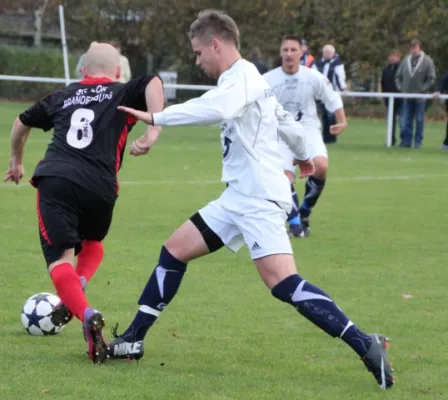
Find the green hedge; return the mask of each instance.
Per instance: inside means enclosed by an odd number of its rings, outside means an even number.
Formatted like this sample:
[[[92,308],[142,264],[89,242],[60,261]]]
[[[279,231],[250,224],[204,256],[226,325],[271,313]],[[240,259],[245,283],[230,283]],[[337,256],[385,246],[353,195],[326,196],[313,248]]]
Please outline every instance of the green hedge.
[[[8,46],[0,46],[0,75],[14,75],[38,77],[52,77],[63,78],[64,74],[63,59],[61,49],[37,49],[28,47]],[[63,87],[63,84],[55,84],[0,80],[0,98],[5,98],[11,100],[20,100],[33,101],[54,90]],[[77,60],[76,56],[69,55],[69,61],[70,71],[74,70]]]

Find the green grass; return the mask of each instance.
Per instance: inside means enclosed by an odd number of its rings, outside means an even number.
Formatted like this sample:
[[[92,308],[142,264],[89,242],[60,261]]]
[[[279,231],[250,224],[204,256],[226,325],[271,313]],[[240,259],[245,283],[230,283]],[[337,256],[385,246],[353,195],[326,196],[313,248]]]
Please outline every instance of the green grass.
[[[312,217],[313,235],[308,240],[293,241],[299,271],[304,277],[324,288],[363,330],[386,333],[393,340],[390,352],[398,381],[392,392],[381,392],[356,355],[340,341],[328,337],[287,306],[274,299],[263,285],[245,248],[236,255],[224,250],[191,263],[179,293],[147,337],[145,357],[139,363],[115,362],[96,367],[88,360],[79,322],[73,321],[58,337],[28,337],[20,323],[20,309],[30,295],[42,291],[54,292],[40,250],[35,212],[35,190],[26,183],[19,187],[0,185],[0,264],[1,268],[0,313],[0,399],[205,399],[209,400],[246,399],[400,399],[407,400],[448,398],[448,364],[446,327],[448,311],[446,297],[448,248],[447,243],[448,155],[439,150],[444,129],[443,123],[427,123],[424,149],[384,149],[385,122],[376,120],[351,120],[349,128],[337,145],[330,147],[330,175],[325,192]],[[103,311],[109,327],[117,320],[123,329],[134,315],[138,297],[157,260],[160,248],[171,232],[200,207],[218,196],[224,187],[220,184],[221,152],[217,128],[167,129],[149,157],[137,158],[126,157],[120,178],[123,183],[110,234],[105,242],[106,254],[102,267],[90,283],[88,293],[91,304]],[[8,162],[10,126],[23,105],[4,103],[0,105],[0,154],[5,170]],[[35,130],[26,148],[26,178],[30,177],[35,164],[43,155],[50,135]],[[300,181],[296,188],[302,194],[304,183]],[[144,128],[140,126],[133,133],[134,138]]]

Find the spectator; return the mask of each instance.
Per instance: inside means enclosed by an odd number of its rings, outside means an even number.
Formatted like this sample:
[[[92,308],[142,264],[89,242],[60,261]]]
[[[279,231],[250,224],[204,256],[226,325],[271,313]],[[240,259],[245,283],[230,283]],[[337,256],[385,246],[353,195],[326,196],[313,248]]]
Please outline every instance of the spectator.
[[[126,83],[131,80],[132,75],[131,74],[130,65],[127,57],[122,54],[121,53],[121,45],[119,41],[118,40],[114,40],[109,43],[114,47],[115,47],[120,54],[120,63],[121,71],[120,78],[117,80],[121,83]]]
[[[435,66],[433,60],[421,50],[421,44],[419,40],[413,40],[410,45],[410,54],[404,59],[399,68],[396,75],[396,87],[403,93],[426,93],[434,85],[436,78]],[[420,148],[422,144],[424,133],[424,123],[425,103],[425,99],[403,99],[403,116],[401,126],[401,132],[402,140],[401,147],[411,147],[413,139],[413,122],[415,117],[416,123],[416,129],[414,143],[414,148]]]
[[[389,93],[398,93],[399,91],[397,87],[395,82],[396,74],[400,65],[400,60],[401,56],[399,51],[395,50],[391,50],[389,53],[387,66],[383,69],[381,81],[381,86],[382,92]],[[395,146],[396,144],[396,124],[397,116],[400,121],[401,120],[402,114],[402,99],[398,98],[394,98],[392,106],[393,108],[393,115],[392,138],[392,145]],[[387,109],[389,106],[389,99],[385,97],[384,101]],[[403,138],[400,132],[401,142],[403,142]]]
[[[448,94],[448,71],[443,77],[439,85],[438,90],[435,94],[434,92],[434,97],[438,98],[441,94]],[[442,147],[443,150],[448,150],[448,100],[445,100],[444,102],[447,115],[446,130],[445,140],[444,141]]]
[[[254,47],[252,50],[250,61],[254,64],[259,72],[259,73],[263,75],[264,73],[268,72],[269,68],[267,66],[262,60],[262,56],[261,51],[259,47]]]
[[[75,68],[75,78],[80,80],[84,78],[83,74],[82,69],[84,66],[84,60],[86,53],[83,53],[80,57],[77,64]],[[89,48],[90,48],[98,43],[99,42],[94,41],[92,43],[91,41]]]
[[[328,44],[323,47],[323,56],[318,65],[318,68],[321,73],[326,76],[333,86],[336,91],[346,91],[346,77],[344,65],[342,63],[338,54],[336,54],[335,48],[332,44]],[[330,134],[330,126],[335,124],[336,122],[334,114],[326,110],[325,106],[322,103],[320,104],[322,116],[323,136],[324,143],[331,144],[329,143],[336,143],[337,137]]]
[[[307,40],[303,39],[302,40],[302,48],[303,52],[302,56],[300,60],[301,65],[305,66],[309,68],[317,69],[315,59],[309,52]]]

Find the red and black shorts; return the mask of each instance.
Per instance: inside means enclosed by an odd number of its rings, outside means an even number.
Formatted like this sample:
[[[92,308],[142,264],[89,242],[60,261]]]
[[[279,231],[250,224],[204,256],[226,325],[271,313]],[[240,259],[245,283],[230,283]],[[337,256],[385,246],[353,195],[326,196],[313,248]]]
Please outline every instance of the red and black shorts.
[[[49,177],[39,177],[36,183],[37,189],[37,212],[41,245],[45,259],[48,265],[60,259],[65,250],[74,248],[77,255],[80,251],[83,240],[102,241],[106,236],[110,228],[113,212],[114,204],[108,203],[97,194],[67,179],[53,176]]]

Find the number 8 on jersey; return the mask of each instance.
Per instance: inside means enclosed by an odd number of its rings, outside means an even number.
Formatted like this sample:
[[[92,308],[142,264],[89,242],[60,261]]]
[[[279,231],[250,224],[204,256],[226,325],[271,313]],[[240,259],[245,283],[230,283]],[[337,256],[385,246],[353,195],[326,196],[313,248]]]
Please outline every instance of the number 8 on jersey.
[[[93,130],[90,124],[94,119],[95,115],[93,110],[81,108],[73,112],[70,123],[70,127],[67,133],[67,143],[71,146],[78,149],[82,149],[87,147],[92,141],[93,137]]]

